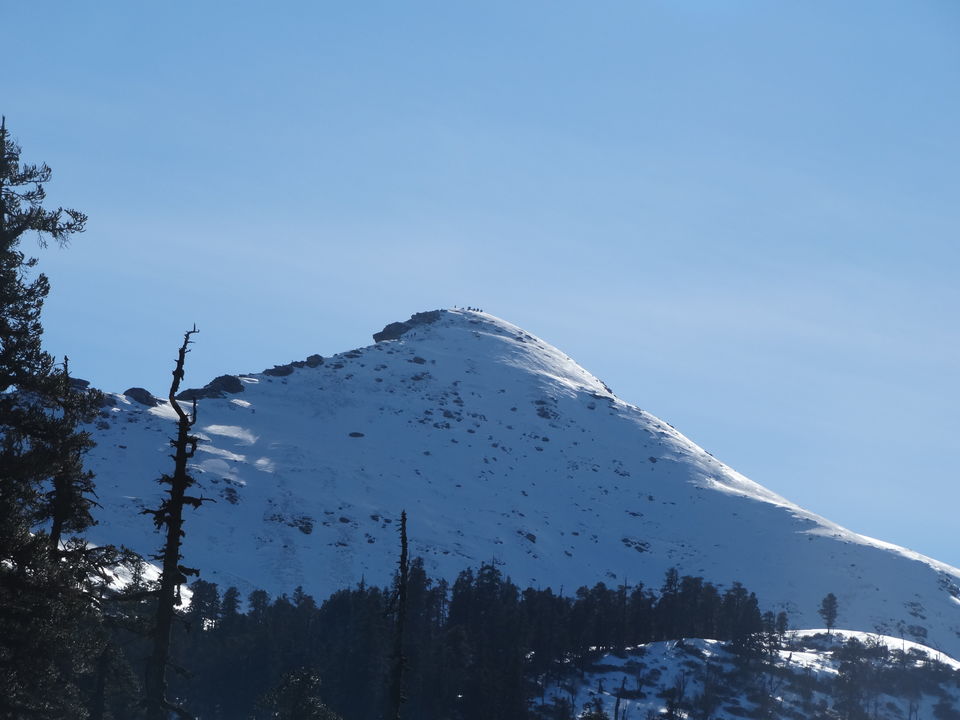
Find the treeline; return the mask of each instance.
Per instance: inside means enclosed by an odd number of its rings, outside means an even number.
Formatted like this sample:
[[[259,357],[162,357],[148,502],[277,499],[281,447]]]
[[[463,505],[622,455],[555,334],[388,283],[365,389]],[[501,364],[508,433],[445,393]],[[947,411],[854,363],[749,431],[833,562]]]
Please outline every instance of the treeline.
[[[452,585],[428,576],[419,558],[409,565],[402,660],[406,665],[402,718],[512,719],[529,717],[531,702],[572,674],[579,674],[601,654],[657,640],[703,636],[727,641],[744,654],[759,652],[767,638],[786,630],[786,615],[762,614],[756,596],[737,582],[724,591],[698,577],[683,577],[671,569],[660,588],[595,585],[581,588],[572,596],[561,596],[550,589],[520,588],[491,564],[463,571]],[[372,720],[387,716],[387,677],[396,662],[392,639],[397,616],[396,589],[363,584],[337,592],[319,604],[301,589],[272,599],[261,589],[244,598],[232,587],[221,593],[214,583],[195,581],[192,602],[174,635],[174,656],[189,663],[189,672],[171,678],[170,696],[203,719],[286,716],[276,710],[275,689],[296,678],[309,685],[309,700],[351,720]],[[115,642],[132,666],[146,652],[142,637],[124,628],[115,632]],[[121,706],[123,693],[137,694],[136,686],[128,684],[113,694]]]

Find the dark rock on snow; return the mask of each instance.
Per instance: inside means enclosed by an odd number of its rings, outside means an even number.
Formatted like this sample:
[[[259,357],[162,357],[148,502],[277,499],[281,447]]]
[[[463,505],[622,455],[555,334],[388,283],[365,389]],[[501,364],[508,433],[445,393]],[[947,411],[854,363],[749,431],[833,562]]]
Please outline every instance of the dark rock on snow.
[[[202,388],[196,389],[193,388],[185,390],[176,396],[176,400],[185,400],[190,401],[195,399],[212,398],[222,398],[226,394],[236,394],[244,391],[244,386],[237,376],[231,375],[220,375]]]
[[[295,368],[302,368],[306,367],[313,368],[320,366],[324,363],[324,358],[318,354],[312,354],[302,361],[294,361],[290,363],[282,365],[278,365],[264,370],[263,374],[270,376],[276,376],[283,377],[291,374]]]
[[[133,387],[124,391],[124,395],[128,398],[138,403],[149,407],[153,407],[159,405],[161,401],[144,388],[138,387]]]
[[[435,322],[441,317],[441,310],[434,310],[413,314],[409,320],[402,322],[396,322],[388,324],[382,331],[373,335],[374,342],[379,342],[397,339],[404,334],[417,326],[428,324]]]

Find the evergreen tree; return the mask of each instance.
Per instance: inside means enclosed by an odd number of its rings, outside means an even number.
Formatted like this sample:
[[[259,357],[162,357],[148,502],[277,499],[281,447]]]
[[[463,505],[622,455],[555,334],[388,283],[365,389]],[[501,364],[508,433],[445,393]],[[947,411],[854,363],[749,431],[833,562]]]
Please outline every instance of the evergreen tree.
[[[92,472],[83,467],[84,456],[94,445],[90,433],[79,429],[80,425],[92,422],[103,397],[99,391],[83,389],[70,377],[67,358],[52,375],[50,404],[53,410],[51,421],[52,430],[47,445],[53,467],[53,471],[48,490],[43,495],[34,521],[38,524],[49,522],[49,537],[51,550],[56,554],[61,549],[65,533],[81,533],[96,523],[91,511],[97,504],[92,498],[95,494]]]
[[[190,588],[192,593],[190,607],[186,614],[187,625],[191,631],[201,631],[214,625],[219,621],[221,612],[221,602],[217,585],[198,579],[191,584]]]
[[[721,606],[723,633],[723,638],[732,641],[733,647],[738,650],[753,651],[759,649],[755,644],[763,630],[763,621],[756,594],[749,592],[740,582],[734,582],[730,588],[724,593]]]
[[[664,583],[660,591],[660,597],[656,607],[657,620],[660,630],[657,639],[674,639],[680,637],[680,626],[682,622],[682,615],[680,605],[680,579],[676,568],[670,568],[665,575]]]
[[[781,643],[789,627],[789,619],[788,614],[784,611],[782,611],[777,614],[775,622],[775,631]]]
[[[610,720],[610,717],[604,708],[602,700],[595,698],[595,699],[586,703],[584,707],[584,712],[579,716],[580,720]]]
[[[827,628],[829,634],[835,626],[836,621],[838,614],[838,601],[836,597],[833,593],[828,593],[822,600],[818,612],[825,623]]]
[[[394,647],[391,662],[388,717],[394,720],[400,720],[401,706],[406,701],[404,681],[407,659],[404,652],[405,638],[404,633],[408,610],[407,604],[409,572],[407,526],[407,518],[405,510],[401,512],[400,527],[401,552],[398,564],[398,571],[395,583],[396,603],[394,637]]]
[[[62,468],[57,445],[68,442],[69,427],[60,422],[54,410],[63,377],[56,374],[53,358],[42,349],[41,309],[49,290],[49,282],[42,273],[31,279],[31,273],[38,260],[26,256],[20,247],[22,236],[31,231],[36,232],[39,243],[43,247],[51,239],[64,246],[73,232],[82,232],[86,216],[74,210],[46,210],[42,205],[51,172],[50,167],[20,164],[20,147],[9,138],[4,119],[0,120],[0,470],[2,477],[0,489],[0,560],[13,558],[16,548],[31,544],[25,538],[45,513],[42,509],[45,485]]]
[[[262,625],[265,623],[270,601],[269,595],[266,591],[260,590],[253,590],[248,597],[248,603],[250,608],[249,617],[255,625]]]
[[[341,720],[339,716],[323,704],[319,696],[320,678],[315,672],[305,669],[291,672],[284,676],[278,686],[265,695],[260,704],[267,712],[259,717],[281,720]]]
[[[233,622],[239,616],[240,600],[240,595],[239,591],[235,586],[230,586],[224,593],[221,602],[221,620],[229,624]]]
[[[415,558],[409,565],[407,581],[407,617],[403,641],[406,664],[404,680],[404,693],[407,697],[403,710],[403,718],[437,717],[441,715],[439,702],[446,692],[440,689],[447,665],[444,660],[441,641],[446,612],[447,586],[445,580],[435,584],[426,574],[422,558]]]
[[[71,391],[66,367],[60,370],[42,347],[41,311],[50,286],[44,274],[33,275],[36,259],[27,256],[20,244],[26,234],[35,234],[41,248],[52,242],[64,247],[73,233],[83,232],[86,216],[75,209],[45,209],[45,186],[52,174],[48,165],[20,164],[20,147],[9,137],[4,118],[0,120],[0,717],[67,718],[86,716],[83,679],[91,676],[102,642],[95,613],[89,553],[80,540],[72,541],[69,554],[60,553],[63,533],[81,531],[91,523],[88,497],[92,489],[91,476],[82,470],[81,458],[90,441],[76,427],[93,412],[94,396]]]

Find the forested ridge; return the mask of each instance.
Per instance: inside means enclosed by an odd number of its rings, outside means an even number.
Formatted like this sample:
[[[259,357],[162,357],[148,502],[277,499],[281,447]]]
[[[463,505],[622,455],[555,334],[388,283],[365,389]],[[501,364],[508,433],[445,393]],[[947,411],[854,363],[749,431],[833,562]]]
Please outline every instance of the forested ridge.
[[[403,653],[407,665],[403,717],[526,718],[530,700],[603,651],[623,651],[628,646],[677,637],[717,637],[747,652],[761,641],[762,632],[776,633],[776,618],[761,613],[756,598],[736,582],[725,593],[698,578],[682,577],[671,570],[661,589],[582,587],[572,596],[562,596],[549,589],[519,588],[491,564],[463,571],[452,585],[428,578],[419,559],[411,565]],[[250,593],[246,613],[238,591],[229,587],[221,597],[216,586],[199,580],[193,584],[193,599],[176,642],[178,657],[191,658],[192,678],[178,678],[173,686],[202,717],[245,717],[259,699],[288,673],[307,668],[323,681],[319,694],[331,708],[349,718],[381,718],[387,706],[385,681],[392,662],[392,628],[397,619],[396,586],[384,588],[364,584],[337,592],[319,605],[301,589],[271,600],[263,590]]]
[[[404,671],[402,718],[447,718],[451,720],[612,718],[620,701],[647,699],[663,709],[662,718],[710,718],[725,704],[739,717],[778,718],[773,692],[792,687],[804,717],[857,719],[899,717],[870,711],[885,692],[919,708],[921,695],[934,699],[937,718],[957,720],[953,694],[960,690],[958,672],[913,651],[896,652],[875,643],[836,639],[830,651],[840,672],[812,675],[782,661],[808,644],[792,639],[786,614],[762,610],[756,596],[736,581],[724,588],[670,569],[659,588],[608,586],[601,582],[564,596],[550,589],[518,587],[493,563],[463,570],[452,584],[429,577],[418,557],[409,566],[402,656]],[[173,635],[173,656],[180,669],[170,675],[170,697],[197,718],[304,718],[374,720],[391,717],[390,678],[398,660],[392,643],[398,619],[398,577],[387,587],[361,583],[318,602],[301,588],[274,598],[261,589],[247,594],[200,580],[193,582],[190,606],[179,612]],[[139,573],[124,595],[139,600],[110,604],[118,614],[109,622],[109,659],[88,682],[90,687],[102,686],[105,717],[142,718],[140,669],[150,646],[144,631],[152,614],[151,586]],[[691,656],[680,664],[686,679],[681,685],[663,669],[643,665],[644,647],[670,640]],[[731,659],[728,668],[708,660],[683,638],[717,639]],[[609,667],[610,657],[625,658],[626,664],[610,674],[605,693],[590,693],[594,702],[578,703],[584,689]]]

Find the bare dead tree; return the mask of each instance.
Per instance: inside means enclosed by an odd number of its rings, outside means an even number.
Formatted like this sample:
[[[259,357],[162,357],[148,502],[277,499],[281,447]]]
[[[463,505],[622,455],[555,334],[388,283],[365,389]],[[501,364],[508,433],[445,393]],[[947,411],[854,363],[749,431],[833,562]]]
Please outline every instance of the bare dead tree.
[[[152,515],[157,530],[166,529],[165,541],[160,553],[152,557],[162,563],[154,626],[152,631],[153,649],[147,663],[145,686],[147,719],[152,720],[166,720],[171,712],[181,719],[192,720],[192,716],[166,698],[166,671],[170,661],[171,630],[175,616],[175,606],[180,605],[180,587],[190,575],[199,575],[199,570],[180,565],[183,530],[183,510],[186,505],[197,508],[207,499],[187,494],[196,481],[188,474],[187,464],[196,452],[198,438],[190,432],[197,420],[196,398],[190,414],[183,410],[176,398],[184,373],[185,358],[193,335],[199,331],[195,327],[186,332],[177,359],[169,394],[169,403],[178,416],[177,437],[172,439],[174,470],[173,475],[163,475],[159,482],[167,487],[167,496],[157,510],[143,510],[144,514]]]

